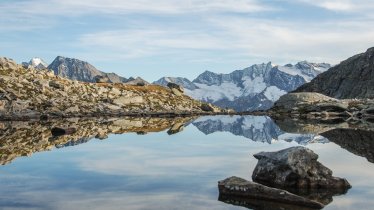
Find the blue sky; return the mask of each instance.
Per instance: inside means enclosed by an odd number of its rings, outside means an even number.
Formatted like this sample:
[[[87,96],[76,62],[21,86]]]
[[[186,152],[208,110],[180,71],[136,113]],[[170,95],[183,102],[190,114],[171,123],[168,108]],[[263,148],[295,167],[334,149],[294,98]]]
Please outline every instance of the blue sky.
[[[114,72],[126,77],[139,75],[149,81],[153,81],[163,76],[182,76],[191,79],[206,70],[225,73],[244,68],[253,64],[271,61],[276,64],[294,63],[303,60],[315,62],[327,62],[335,64],[374,45],[374,1],[370,0],[221,0],[78,0],[0,0],[0,56],[10,57],[20,62],[29,60],[33,57],[40,57],[50,64],[57,55],[76,58],[87,61],[103,71]]]

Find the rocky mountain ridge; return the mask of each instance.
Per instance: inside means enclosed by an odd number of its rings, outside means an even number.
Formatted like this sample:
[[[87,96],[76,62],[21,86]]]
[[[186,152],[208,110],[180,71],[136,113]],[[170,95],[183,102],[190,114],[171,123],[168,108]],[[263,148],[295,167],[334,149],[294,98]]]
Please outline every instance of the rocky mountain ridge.
[[[53,71],[55,75],[73,80],[81,81],[86,82],[96,82],[96,77],[99,76],[106,79],[108,82],[115,83],[125,83],[132,80],[119,76],[114,73],[106,73],[101,71],[97,69],[92,65],[85,61],[73,58],[68,58],[60,56],[57,56],[51,64],[47,68]]]
[[[344,61],[325,72],[319,75],[309,83],[303,85],[294,91],[296,92],[317,92],[334,98],[343,99],[350,99],[357,98],[361,99],[370,98],[374,98],[374,47],[369,49],[364,53],[358,54]]]
[[[238,111],[242,111],[265,110],[271,107],[276,100],[282,95],[294,90],[298,87],[307,82],[332,66],[330,64],[322,63],[311,63],[303,61],[294,65],[288,64],[284,66],[272,65],[272,62],[253,65],[242,70],[237,70],[228,74],[219,74],[209,71],[205,71],[192,81],[185,78],[175,77],[163,77],[153,83],[165,86],[169,82],[173,82],[182,86],[186,89],[186,94],[196,99],[214,104],[218,106],[232,108]]]
[[[88,83],[70,80],[54,75],[53,71],[43,70],[37,70],[33,68],[26,69],[22,66],[16,63],[11,59],[0,57],[0,119],[32,119],[62,117],[99,116],[108,115],[127,115],[133,113],[151,114],[154,113],[171,113],[175,114],[182,113],[206,113],[219,112],[222,110],[209,104],[200,102],[192,99],[181,92],[177,95],[173,93],[173,88],[168,88],[152,85],[145,86],[129,85],[118,83]]]

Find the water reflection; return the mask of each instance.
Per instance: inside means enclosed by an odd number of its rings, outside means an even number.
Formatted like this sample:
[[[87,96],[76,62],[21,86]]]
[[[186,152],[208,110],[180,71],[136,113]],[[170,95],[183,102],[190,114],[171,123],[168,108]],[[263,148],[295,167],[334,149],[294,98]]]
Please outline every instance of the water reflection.
[[[364,121],[361,123],[351,124],[348,122],[343,122],[335,124],[324,124],[317,121],[307,121],[286,119],[274,121],[280,128],[286,132],[293,133],[312,133],[316,135],[320,135],[326,138],[350,152],[356,155],[364,157],[370,162],[374,163],[374,124],[369,122]]]
[[[34,122],[0,123],[0,163],[4,165],[0,167],[0,209],[176,209],[242,209],[242,207],[230,205],[218,201],[217,181],[233,175],[249,179],[256,162],[252,155],[262,151],[274,151],[302,144],[310,148],[320,155],[321,162],[333,170],[337,176],[346,177],[351,183],[353,187],[346,195],[333,197],[333,201],[325,209],[370,209],[374,202],[371,198],[374,196],[374,164],[354,154],[362,155],[370,159],[369,153],[371,132],[364,135],[368,142],[361,145],[346,145],[353,139],[359,139],[356,135],[340,132],[329,135],[328,131],[332,131],[335,127],[330,125],[330,129],[309,129],[318,125],[305,125],[297,127],[296,123],[290,127],[304,131],[300,133],[284,129],[284,124],[276,124],[268,117],[217,116],[194,119],[173,119],[135,118],[56,121],[42,124]],[[76,127],[78,132],[68,136],[52,137],[50,130],[54,127]],[[275,209],[283,206],[266,204],[242,205],[249,208],[260,209],[261,205]],[[337,142],[341,138],[345,136],[345,144]],[[34,153],[31,157],[17,158],[21,156],[29,156]],[[369,151],[363,152],[362,146]],[[232,200],[232,204],[241,204]],[[333,142],[329,142],[326,138],[330,138]]]
[[[253,141],[258,142],[262,142],[271,144],[279,140],[282,140],[290,142],[294,141],[302,145],[306,145],[310,143],[326,143],[329,141],[327,139],[319,135],[312,134],[306,133],[302,134],[292,133],[293,132],[287,133],[280,128],[270,117],[264,116],[208,116],[199,118],[192,123],[195,126],[202,132],[208,135],[217,132],[229,132],[237,136],[242,136]]]
[[[60,121],[53,121],[40,123],[38,122],[0,122],[0,164],[3,165],[10,163],[14,159],[21,156],[30,156],[32,153],[46,151],[55,148],[61,148],[69,146],[75,146],[89,141],[95,138],[103,140],[107,138],[109,134],[117,134],[132,133],[145,134],[151,132],[158,132],[170,129],[168,132],[174,134],[182,130],[183,124],[192,120],[192,118],[148,118],[94,119],[77,119],[79,118]],[[70,135],[53,136],[50,130],[54,127],[68,127],[77,128],[76,132]]]

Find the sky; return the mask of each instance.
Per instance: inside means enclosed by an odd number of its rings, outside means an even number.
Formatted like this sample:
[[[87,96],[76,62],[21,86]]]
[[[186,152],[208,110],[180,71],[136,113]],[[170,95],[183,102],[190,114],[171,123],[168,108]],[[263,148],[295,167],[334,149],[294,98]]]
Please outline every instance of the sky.
[[[227,73],[250,66],[254,64],[271,62],[282,65],[305,60],[312,62],[324,62],[335,64],[355,54],[363,52],[374,45],[374,0],[156,0],[4,0],[0,0],[0,56],[12,58],[18,62],[28,61],[33,57],[40,57],[50,64],[57,55],[88,61],[101,71],[114,72],[124,77],[139,76],[151,82],[163,76],[180,76],[193,79],[206,70],[221,73]]]

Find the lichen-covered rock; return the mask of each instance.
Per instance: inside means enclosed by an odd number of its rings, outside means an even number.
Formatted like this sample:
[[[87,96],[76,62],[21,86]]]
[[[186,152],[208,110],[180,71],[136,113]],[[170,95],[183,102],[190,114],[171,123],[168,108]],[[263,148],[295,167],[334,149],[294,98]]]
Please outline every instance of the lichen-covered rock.
[[[252,177],[253,181],[269,186],[285,189],[293,188],[302,189],[342,189],[343,191],[350,188],[351,186],[346,179],[335,177],[332,176],[332,171],[317,161],[318,157],[311,149],[300,147],[293,147],[275,152],[263,152],[253,155],[259,161],[253,172]]]
[[[291,193],[287,191],[270,187],[256,183],[248,181],[244,179],[237,177],[231,177],[224,180],[218,182],[220,197],[225,196],[229,196],[232,198],[237,198],[254,199],[258,201],[265,201],[276,202],[286,204],[290,204],[295,206],[299,206],[299,210],[301,208],[308,207],[314,209],[321,209],[325,206],[318,202],[311,200],[305,198]]]

